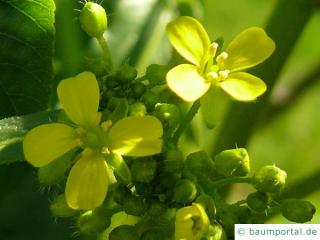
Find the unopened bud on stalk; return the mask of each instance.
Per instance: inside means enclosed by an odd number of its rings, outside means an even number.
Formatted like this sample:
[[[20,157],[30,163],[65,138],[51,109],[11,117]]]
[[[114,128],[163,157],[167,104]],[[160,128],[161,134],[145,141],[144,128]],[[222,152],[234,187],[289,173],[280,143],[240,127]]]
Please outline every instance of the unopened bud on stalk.
[[[60,218],[69,217],[74,215],[78,212],[77,211],[69,207],[66,201],[64,194],[60,194],[62,195],[58,195],[50,204],[50,210],[53,216],[56,217],[62,217]]]
[[[101,37],[106,30],[107,28],[107,16],[104,8],[100,5],[96,3],[92,2],[87,2],[81,11],[79,19],[80,20],[80,24],[82,28],[86,33],[92,37],[98,38]]]
[[[265,192],[273,192],[271,193],[279,192],[282,190],[285,185],[287,176],[286,172],[282,170],[274,165],[267,165],[258,170],[255,174],[253,178],[254,182],[254,186],[258,191]]]
[[[245,176],[249,173],[250,169],[250,163],[248,154],[245,148],[238,148],[236,149],[225,150],[221,152],[215,157],[214,164],[216,171],[225,176]]]
[[[173,200],[176,202],[181,203],[185,203],[192,202],[195,198],[197,194],[197,189],[194,183],[187,179],[181,179],[176,183],[174,187],[174,191]]]
[[[246,200],[249,207],[251,209],[254,211],[258,212],[262,212],[266,210],[267,210],[268,206],[270,202],[270,198],[268,194],[264,192],[255,192],[250,194],[249,194]]]
[[[149,183],[150,182],[153,180],[156,170],[157,164],[156,160],[150,157],[145,158],[139,159],[138,159],[132,162],[131,169],[132,176],[134,181],[141,182]]]
[[[281,207],[282,215],[289,220],[298,223],[304,223],[310,221],[316,211],[316,209],[313,204],[312,204],[308,201],[297,199],[285,199],[281,205]]]

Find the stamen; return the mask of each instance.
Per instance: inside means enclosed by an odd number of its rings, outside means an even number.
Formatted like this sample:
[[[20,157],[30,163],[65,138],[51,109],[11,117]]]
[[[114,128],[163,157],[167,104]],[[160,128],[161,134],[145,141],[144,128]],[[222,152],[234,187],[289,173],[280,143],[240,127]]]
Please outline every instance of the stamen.
[[[219,76],[217,72],[209,72],[207,75],[208,78],[212,81],[218,80]]]
[[[228,53],[226,52],[222,52],[222,53],[218,55],[216,59],[217,63],[220,63],[224,61],[228,58]]]
[[[103,147],[101,151],[102,154],[110,154],[110,152],[108,148],[109,147]]]
[[[112,125],[112,121],[110,120],[106,120],[108,121],[104,121],[101,125],[103,131],[105,132],[109,131],[108,130]]]
[[[219,77],[223,80],[227,78],[230,72],[229,70],[222,70],[224,71],[219,71]]]
[[[210,56],[214,57],[215,56],[219,45],[217,44],[219,43],[213,42],[212,43],[209,48],[209,52]]]

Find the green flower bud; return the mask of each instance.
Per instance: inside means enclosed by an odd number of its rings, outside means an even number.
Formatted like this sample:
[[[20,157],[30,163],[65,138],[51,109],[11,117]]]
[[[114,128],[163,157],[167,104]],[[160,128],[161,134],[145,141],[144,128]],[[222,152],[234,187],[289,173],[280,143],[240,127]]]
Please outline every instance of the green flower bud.
[[[159,99],[158,95],[157,95],[150,91],[146,91],[146,92],[142,97],[142,99],[146,106],[148,111],[152,111],[153,110],[155,105],[158,101]]]
[[[93,210],[89,211],[88,211],[80,215],[77,221],[77,225],[81,233],[85,235],[95,235],[104,231],[111,223],[111,217],[113,213],[113,211],[109,211],[108,209],[101,207],[99,207]]]
[[[210,225],[208,231],[202,239],[205,240],[227,240],[227,236],[224,230],[220,224],[216,223]]]
[[[145,92],[147,88],[146,85],[140,82],[135,83],[132,87],[132,92],[134,97],[136,98],[140,98]]]
[[[269,166],[265,166],[260,169],[255,173],[253,178],[254,182],[254,186],[258,191],[265,192],[272,192],[272,193],[281,191],[285,185],[287,176],[286,172],[277,167],[273,165],[267,165]]]
[[[159,201],[154,201],[156,202],[152,202],[148,210],[148,214],[152,217],[155,217],[156,218],[164,214],[165,213],[167,208],[165,204]]]
[[[180,111],[178,107],[176,105],[172,104],[163,103],[159,103],[155,105],[154,116],[155,116],[160,119],[160,120],[163,124],[165,127],[166,125],[170,128],[174,128],[179,124],[180,120]]]
[[[182,171],[184,166],[184,160],[182,152],[177,150],[169,150],[165,155],[165,159],[162,163],[161,161],[161,172],[170,173],[178,173]]]
[[[148,158],[137,159],[134,161],[133,162],[131,166],[131,170],[132,176],[134,181],[141,182],[149,183],[150,182],[153,180],[156,170],[157,164],[156,160],[150,157],[146,157]]]
[[[210,196],[205,194],[201,194],[196,200],[195,202],[201,205],[205,210],[208,216],[211,221],[214,221],[216,213],[216,209],[214,201]]]
[[[137,102],[129,106],[129,115],[132,116],[145,116],[147,112],[147,108],[146,108],[145,104],[144,104],[140,102]]]
[[[97,38],[102,36],[105,31],[106,31],[107,27],[107,16],[105,11],[103,7],[96,3],[92,2],[87,2],[84,6],[80,14],[79,21],[80,19],[80,24],[82,28],[89,36]]]
[[[225,176],[245,176],[249,173],[250,169],[250,163],[248,154],[245,148],[238,148],[236,149],[224,150],[215,156],[214,165],[217,172]]]
[[[165,238],[164,233],[163,231],[157,230],[151,229],[153,230],[151,230],[144,232],[142,236],[141,235],[141,240],[167,240],[167,238]]]
[[[119,155],[117,154],[111,153],[105,156],[106,160],[108,163],[114,170],[116,174],[120,179],[122,181],[127,184],[130,183],[132,178],[131,173],[126,163],[123,158]]]
[[[313,216],[316,211],[316,210],[315,206],[308,201],[297,199],[287,199],[283,201],[281,205],[281,209],[282,215],[290,221],[292,221],[298,223],[304,223],[310,221],[313,217]]]
[[[70,168],[71,164],[71,158],[73,157],[74,151],[70,151],[72,152],[67,153],[55,160],[48,164],[44,166],[39,168],[38,173],[38,179],[41,185],[44,186],[50,186],[58,183],[64,179],[66,171]]]
[[[127,199],[124,203],[123,207],[125,212],[130,215],[136,216],[140,216],[144,214],[146,210],[146,207],[143,198],[139,196],[133,196],[133,195]]]
[[[200,151],[192,153],[191,154],[187,156],[185,163],[186,169],[191,173],[196,176],[199,174],[209,178],[213,176],[215,172],[214,168],[214,164],[212,160],[205,151]]]
[[[259,212],[263,212],[268,209],[268,206],[270,202],[270,198],[268,194],[264,192],[255,192],[248,195],[246,200],[249,207],[254,211]]]
[[[172,189],[172,183],[174,183],[178,181],[181,177],[181,174],[175,173],[164,173],[158,176],[160,177],[156,179],[159,179],[159,185],[157,187],[168,189]]]
[[[125,65],[120,66],[116,73],[116,76],[118,80],[122,83],[126,83],[130,82],[136,78],[137,76],[137,70],[133,67],[127,64],[123,64]]]
[[[121,205],[125,205],[124,204],[127,199],[131,197],[132,193],[126,186],[120,184],[118,185],[117,185],[112,193],[113,195],[113,200],[117,203]]]
[[[130,225],[122,225],[118,227],[117,227],[110,232],[109,237],[110,240],[139,240],[140,238],[138,233],[135,227]]]
[[[77,211],[69,207],[67,203],[66,202],[64,194],[60,194],[62,195],[58,195],[50,204],[50,210],[53,216],[56,217],[62,217],[60,218],[69,217],[74,215],[78,212]]]
[[[176,202],[181,203],[185,203],[192,202],[195,198],[197,194],[197,189],[194,183],[187,179],[181,179],[176,183],[174,187],[173,200]]]

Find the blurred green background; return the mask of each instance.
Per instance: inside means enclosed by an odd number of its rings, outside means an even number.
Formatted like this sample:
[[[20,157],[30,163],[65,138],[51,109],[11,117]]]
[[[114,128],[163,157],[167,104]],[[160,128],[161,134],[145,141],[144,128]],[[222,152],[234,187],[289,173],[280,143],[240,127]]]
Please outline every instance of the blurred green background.
[[[299,197],[311,200],[319,209],[320,205],[320,50],[320,13],[316,11],[309,20],[285,64],[274,88],[269,88],[270,96],[267,100],[266,114],[250,139],[248,146],[253,171],[266,164],[277,164],[288,173],[289,197],[294,193]],[[239,32],[250,26],[264,26],[279,0],[226,0],[222,1],[212,0],[166,0],[105,0],[103,4],[109,16],[109,29],[105,36],[110,46],[111,52],[116,64],[127,62],[137,67],[141,76],[150,63],[166,64],[171,58],[171,49],[164,32],[166,23],[178,15],[193,15],[202,21],[212,40],[222,36],[227,44]],[[48,204],[52,193],[41,192],[36,179],[36,171],[25,163],[18,163],[0,167],[0,240],[33,240],[70,239],[75,230],[72,220],[55,220],[49,215]],[[64,0],[56,0],[57,9],[56,14],[55,84],[60,80],[86,69],[88,65],[100,53],[96,42],[85,35],[81,30],[77,18],[79,13],[73,9],[80,9],[82,5],[78,1]],[[185,153],[204,148],[211,153],[217,130],[230,103],[229,99],[223,96],[212,106],[216,109],[215,118],[216,128],[208,130],[203,127],[203,117],[201,113],[193,122],[193,127],[186,136],[182,144]],[[236,185],[227,196],[231,202],[243,197],[251,190],[244,185]],[[275,223],[287,222],[281,217],[275,216],[268,221]],[[320,223],[320,212],[315,215],[312,223]]]

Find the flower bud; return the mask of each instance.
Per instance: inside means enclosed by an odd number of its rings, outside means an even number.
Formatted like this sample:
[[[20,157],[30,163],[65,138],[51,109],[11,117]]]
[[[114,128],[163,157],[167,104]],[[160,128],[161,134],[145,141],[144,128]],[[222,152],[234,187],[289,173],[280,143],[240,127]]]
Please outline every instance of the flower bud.
[[[69,207],[66,201],[64,194],[60,194],[62,195],[58,195],[50,204],[50,210],[53,216],[56,217],[62,217],[60,218],[69,217],[74,215],[78,212],[77,211]]]
[[[128,199],[127,198],[123,205],[124,210],[127,214],[135,216],[140,216],[144,214],[146,210],[146,207],[142,197],[138,196],[131,195]]]
[[[195,202],[201,205],[205,210],[210,220],[214,221],[216,213],[216,209],[214,201],[210,196],[205,194],[201,194],[196,200]]]
[[[208,231],[203,238],[203,240],[227,240],[227,236],[224,230],[220,224],[216,223],[210,225]]]
[[[126,186],[120,184],[118,185],[117,185],[112,193],[113,199],[115,202],[121,205],[124,205],[124,203],[130,196],[131,198],[132,193],[131,192]]]
[[[74,153],[73,151],[62,156],[48,164],[44,166],[39,168],[38,173],[38,179],[41,185],[46,186],[50,186],[58,183],[64,179],[66,171],[70,168],[71,164],[71,159]]]
[[[111,213],[108,209],[101,207],[96,208],[96,209],[88,211],[80,215],[77,221],[77,225],[81,233],[85,235],[95,235],[104,231],[111,223],[111,217],[113,213],[111,210]]]
[[[164,126],[168,126],[170,128],[174,128],[179,124],[180,118],[180,111],[178,107],[176,105],[172,104],[163,103],[159,103],[155,105],[154,116],[155,116],[160,119]]]
[[[254,186],[258,191],[265,192],[272,192],[272,193],[281,191],[285,185],[287,176],[286,172],[277,167],[273,165],[267,165],[269,166],[265,166],[260,169],[255,173],[253,178],[254,182]]]
[[[259,212],[263,212],[267,209],[270,202],[270,198],[268,194],[264,192],[255,192],[248,195],[246,201],[247,201],[247,205],[254,211]]]
[[[165,160],[161,162],[161,172],[166,173],[177,173],[182,171],[184,166],[184,160],[182,152],[177,150],[170,150],[166,152],[165,156]]]
[[[282,215],[290,221],[292,221],[298,223],[304,223],[310,221],[313,217],[313,216],[316,211],[316,209],[313,204],[312,204],[308,201],[297,199],[287,199],[282,202],[281,207]]]
[[[105,158],[106,158],[107,163],[113,168],[116,174],[120,179],[122,181],[127,184],[131,182],[131,177],[132,179],[131,173],[126,163],[123,158],[119,155],[114,153],[109,153],[111,154],[107,154]]]
[[[129,106],[129,115],[132,116],[145,116],[147,112],[147,108],[146,108],[145,104],[144,104],[141,102],[137,102]]]
[[[217,172],[227,177],[230,176],[245,176],[249,173],[250,169],[250,163],[248,154],[245,148],[238,148],[236,149],[224,150],[217,155],[215,156],[214,165],[215,168]]]
[[[215,172],[214,166],[214,162],[212,160],[205,151],[200,151],[192,153],[191,154],[187,156],[185,163],[186,169],[196,176],[199,174],[203,175],[206,177],[210,178]]]
[[[137,231],[135,227],[130,225],[122,225],[118,227],[117,227],[110,232],[109,237],[110,240],[139,240],[140,238]]]
[[[81,11],[79,19],[80,20],[80,24],[82,28],[89,36],[97,38],[102,36],[105,31],[106,31],[107,27],[107,16],[104,8],[100,5],[96,3],[92,2],[87,2]]]
[[[148,210],[148,214],[152,217],[156,217],[155,218],[160,216],[164,214],[165,213],[167,208],[165,204],[159,201],[154,201],[156,202],[152,202],[151,205]]]
[[[194,183],[187,179],[181,179],[176,183],[174,187],[173,200],[176,202],[181,203],[185,203],[192,202],[195,198],[197,194],[197,189]]]
[[[152,181],[154,177],[157,165],[157,161],[150,157],[146,157],[146,158],[137,159],[134,161],[133,162],[131,166],[131,170],[132,176],[134,181],[148,183]]]
[[[202,236],[208,230],[209,226],[209,220],[207,215],[205,211],[201,205],[195,203],[191,206],[185,207],[180,209],[176,212],[175,225],[175,240],[187,239],[190,240],[199,240]]]
[[[120,66],[116,73],[116,76],[119,82],[120,81],[122,83],[126,83],[130,82],[136,78],[137,76],[137,70],[133,67],[127,64],[123,64],[125,65]]]
[[[138,99],[139,98],[144,94],[147,88],[146,85],[140,82],[135,83],[132,87],[132,92],[134,97]]]
[[[143,233],[141,237],[141,240],[163,240],[168,238],[164,238],[166,237],[164,236],[166,232],[163,232],[162,228],[161,230],[157,230],[151,229],[153,230],[149,230]]]

